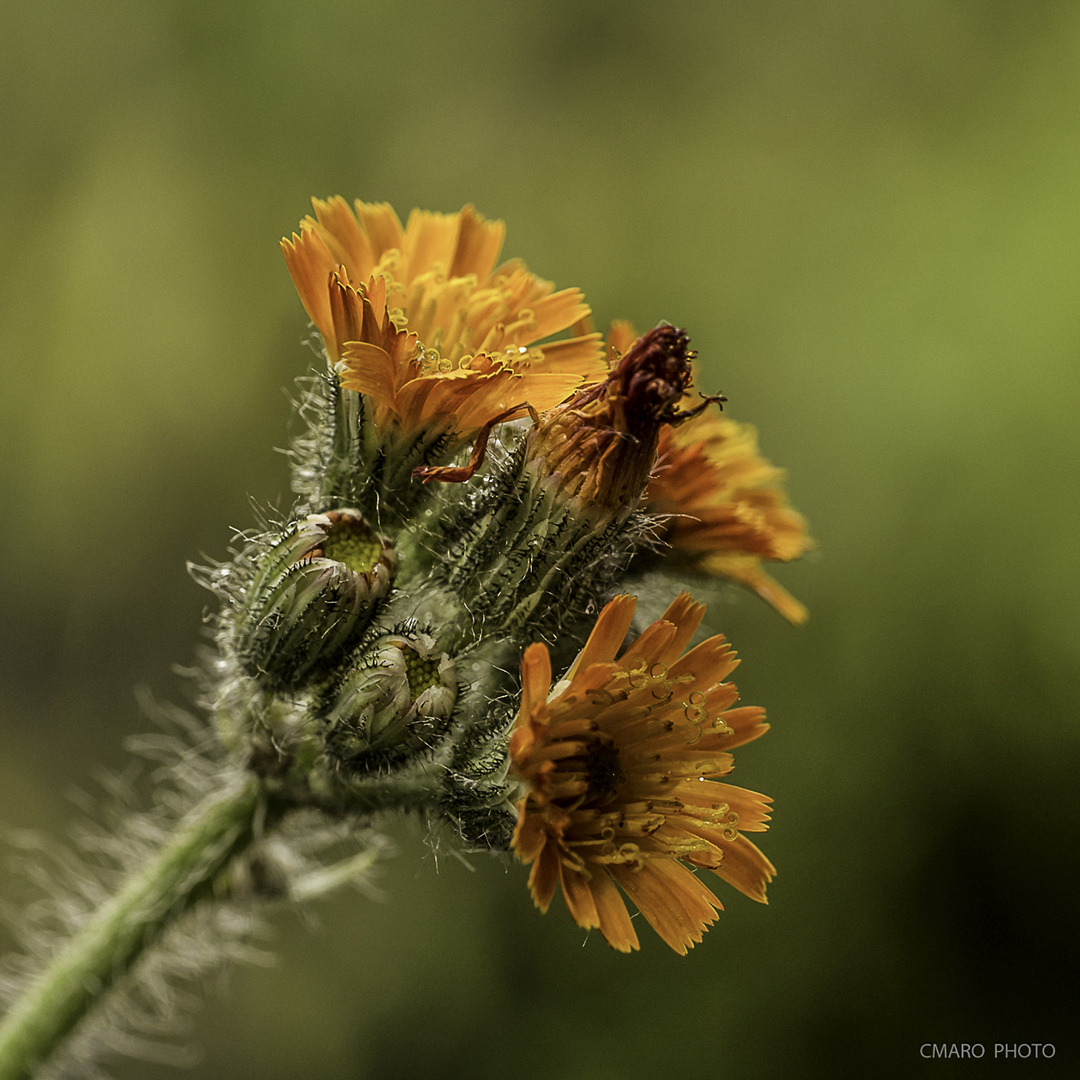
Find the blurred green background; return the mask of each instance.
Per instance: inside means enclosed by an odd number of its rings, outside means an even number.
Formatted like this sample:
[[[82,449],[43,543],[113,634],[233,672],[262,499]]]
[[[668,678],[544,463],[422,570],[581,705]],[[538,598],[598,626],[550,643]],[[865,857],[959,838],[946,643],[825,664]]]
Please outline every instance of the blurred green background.
[[[317,927],[286,913],[276,920],[280,965],[213,981],[195,1027],[202,1077],[408,1078],[822,1077],[919,1076],[924,1042],[1052,1042],[1058,1057],[1039,1070],[1064,1075],[1076,1066],[1080,737],[1077,733],[1080,327],[1080,6],[1067,0],[755,3],[386,3],[44,0],[0,7],[0,411],[3,597],[0,663],[0,821],[60,833],[73,814],[64,794],[99,769],[124,767],[123,736],[149,728],[134,690],[183,703],[190,690],[171,665],[192,663],[208,598],[185,574],[184,562],[224,555],[232,527],[252,524],[251,500],[287,505],[288,388],[311,364],[305,316],[276,247],[318,193],[452,211],[468,201],[510,226],[506,250],[560,285],[582,286],[602,325],[617,317],[685,324],[732,416],[758,424],[764,453],[790,469],[791,500],[810,517],[820,554],[776,574],[813,612],[806,628],[792,629],[748,595],[713,594],[710,617],[740,648],[743,700],[768,707],[774,730],[740,755],[736,781],[776,797],[775,825],[762,844],[780,870],[766,910],[730,892],[722,922],[683,960],[645,928],[641,955],[617,956],[558,911],[535,913],[521,868],[430,850],[420,829],[400,828],[381,903],[350,895],[322,908]],[[163,1065],[130,1063],[116,1070],[131,1079],[178,1075]]]

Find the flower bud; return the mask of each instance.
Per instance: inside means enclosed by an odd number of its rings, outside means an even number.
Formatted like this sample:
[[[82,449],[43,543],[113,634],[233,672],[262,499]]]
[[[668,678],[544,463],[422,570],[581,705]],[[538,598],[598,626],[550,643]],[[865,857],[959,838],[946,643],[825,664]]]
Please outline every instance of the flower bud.
[[[320,708],[328,754],[343,765],[395,763],[435,747],[446,732],[457,697],[458,687],[453,660],[445,653],[437,650],[433,637],[407,626],[401,633],[388,634],[374,641],[358,666],[349,672],[325,697]]]
[[[397,561],[389,540],[375,533],[359,513],[348,508],[308,516],[287,536],[275,543],[259,560],[235,629],[234,642],[242,670],[272,690],[295,690],[327,670],[355,644],[380,600],[388,594]]]

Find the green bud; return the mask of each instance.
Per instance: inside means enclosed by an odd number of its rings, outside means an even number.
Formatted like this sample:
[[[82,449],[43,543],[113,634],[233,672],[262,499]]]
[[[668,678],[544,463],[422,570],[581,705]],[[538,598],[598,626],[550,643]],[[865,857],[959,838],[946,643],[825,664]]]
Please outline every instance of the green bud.
[[[345,767],[395,763],[435,749],[447,733],[458,690],[455,666],[450,656],[436,649],[433,637],[407,626],[403,631],[378,638],[364,652],[362,660],[325,696],[318,708],[329,755]]]
[[[398,562],[388,539],[375,533],[356,509],[339,509],[305,517],[292,532],[275,543],[257,560],[254,576],[235,625],[233,639],[241,669],[271,690],[295,690],[329,671],[357,642],[380,601],[389,593]]]

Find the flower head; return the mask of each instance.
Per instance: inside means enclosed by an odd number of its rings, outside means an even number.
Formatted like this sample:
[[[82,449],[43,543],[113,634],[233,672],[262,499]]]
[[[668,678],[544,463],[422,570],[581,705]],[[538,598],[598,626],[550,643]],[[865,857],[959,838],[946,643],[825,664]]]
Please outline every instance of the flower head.
[[[451,429],[465,440],[495,417],[529,404],[541,411],[562,401],[584,380],[601,376],[605,368],[598,334],[581,334],[564,340],[536,344],[587,319],[589,311],[578,289],[556,290],[515,260],[496,266],[505,231],[503,223],[487,221],[468,206],[455,215],[413,211],[405,228],[388,204],[355,203],[355,213],[342,198],[313,201],[315,216],[302,220],[299,234],[282,240],[283,254],[306,310],[320,332],[331,361],[341,361],[343,385],[370,396],[376,407],[375,422],[382,429],[395,425],[410,431],[441,417],[451,418]]]
[[[653,513],[671,514],[664,539],[678,552],[686,556],[697,571],[726,577],[750,587],[792,623],[803,623],[808,615],[805,607],[762,570],[762,560],[787,561],[800,557],[812,547],[804,518],[790,507],[781,486],[785,473],[759,455],[755,428],[716,414],[698,415],[680,429],[661,433],[657,468],[646,490],[647,505]]]
[[[754,899],[765,903],[765,888],[775,868],[743,834],[766,829],[769,798],[716,780],[733,769],[732,749],[765,733],[764,711],[756,707],[733,708],[739,693],[726,679],[737,663],[730,647],[717,635],[684,653],[705,610],[684,593],[616,659],[634,613],[635,599],[618,596],[603,609],[585,646],[554,691],[547,647],[534,643],[524,652],[522,698],[518,721],[510,742],[511,764],[528,789],[520,801],[513,846],[519,858],[532,865],[529,882],[536,905],[545,912],[559,886],[572,916],[583,928],[597,928],[614,948],[627,953],[639,946],[620,888],[670,947],[682,955],[700,939],[722,905],[695,870],[706,868]]]

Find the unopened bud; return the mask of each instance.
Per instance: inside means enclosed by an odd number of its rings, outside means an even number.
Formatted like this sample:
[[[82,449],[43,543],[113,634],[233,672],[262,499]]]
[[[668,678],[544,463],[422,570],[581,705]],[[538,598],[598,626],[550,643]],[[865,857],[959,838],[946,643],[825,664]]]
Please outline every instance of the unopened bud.
[[[320,709],[328,753],[343,765],[397,762],[434,748],[445,734],[457,697],[458,687],[453,659],[436,649],[434,639],[423,632],[408,629],[377,639],[365,653],[362,664],[349,672],[325,698]]]
[[[277,542],[261,557],[237,625],[235,640],[239,660],[245,672],[273,690],[296,689],[326,671],[353,646],[372,616],[379,601],[388,594],[397,563],[390,541],[374,532],[357,510],[340,509],[305,517],[292,533]]]

